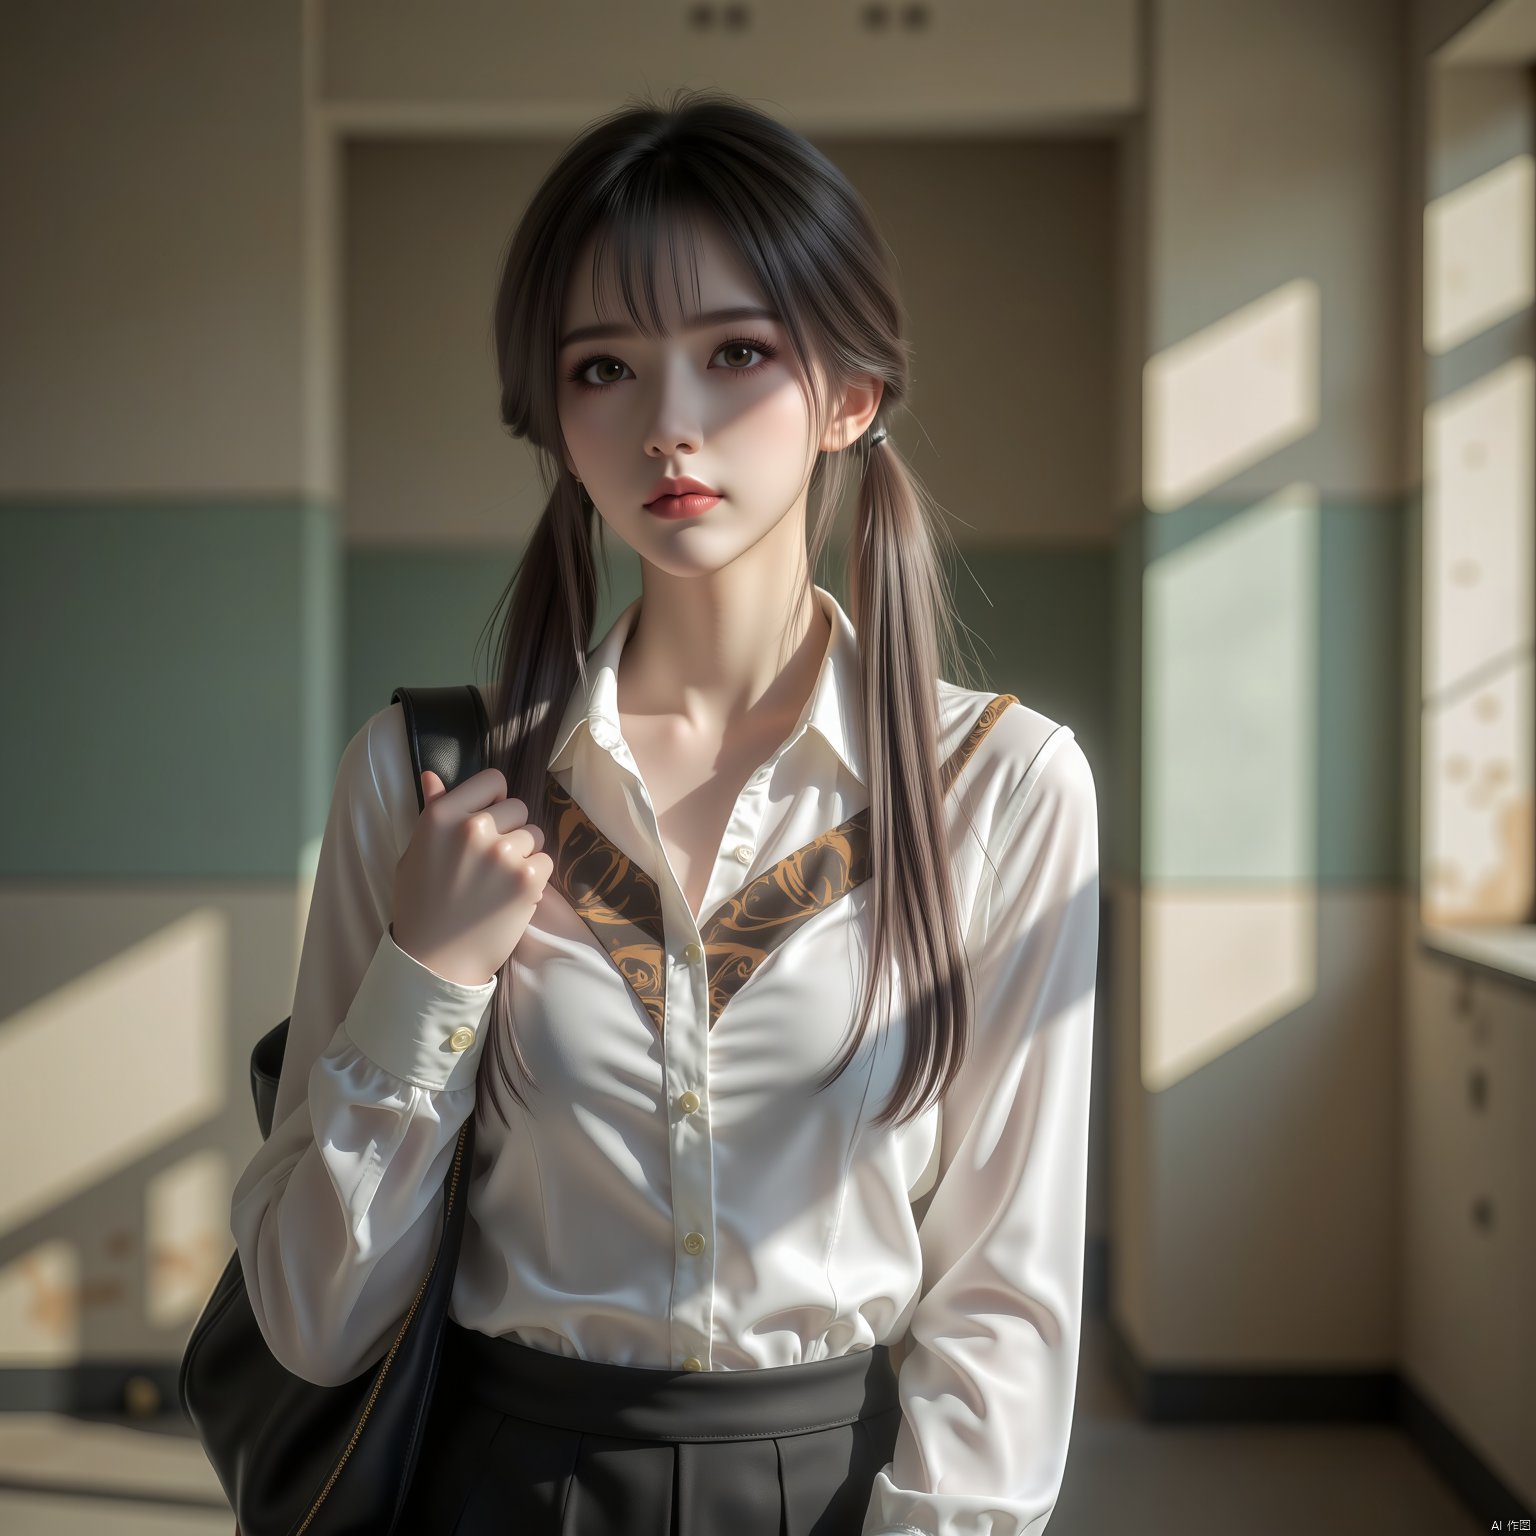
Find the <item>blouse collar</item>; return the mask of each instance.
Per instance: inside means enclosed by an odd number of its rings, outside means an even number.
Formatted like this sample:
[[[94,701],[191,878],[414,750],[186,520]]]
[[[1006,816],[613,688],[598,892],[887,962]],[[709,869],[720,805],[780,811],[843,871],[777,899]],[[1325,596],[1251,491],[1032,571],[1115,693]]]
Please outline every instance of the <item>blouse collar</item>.
[[[862,786],[866,781],[860,721],[859,654],[857,634],[849,618],[830,591],[818,585],[812,587],[831,626],[831,634],[815,686],[782,750],[788,750],[806,729],[814,730],[830,747]],[[553,772],[567,765],[567,749],[577,728],[585,722],[598,745],[611,752],[621,735],[617,701],[617,665],[643,599],[637,597],[623,610],[587,658],[587,685],[584,690],[579,679],[573,687],[548,765]]]

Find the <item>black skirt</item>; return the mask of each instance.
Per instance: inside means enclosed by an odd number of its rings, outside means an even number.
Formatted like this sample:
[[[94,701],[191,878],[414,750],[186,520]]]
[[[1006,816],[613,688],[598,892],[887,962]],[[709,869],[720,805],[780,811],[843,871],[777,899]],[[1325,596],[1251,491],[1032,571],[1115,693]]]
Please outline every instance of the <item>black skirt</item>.
[[[891,1460],[900,1421],[896,1374],[886,1346],[792,1366],[739,1370],[693,1371],[619,1366],[555,1354],[464,1328],[450,1320],[421,1455],[397,1532],[402,1536],[809,1536],[860,1536],[876,1473]]]

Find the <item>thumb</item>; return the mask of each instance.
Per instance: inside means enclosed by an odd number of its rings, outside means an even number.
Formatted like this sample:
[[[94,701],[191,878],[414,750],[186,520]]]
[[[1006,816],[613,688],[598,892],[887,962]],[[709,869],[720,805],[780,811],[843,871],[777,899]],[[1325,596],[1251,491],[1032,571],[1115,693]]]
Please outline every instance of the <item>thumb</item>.
[[[424,807],[447,792],[443,781],[439,775],[431,770],[424,770],[421,775],[421,783]]]

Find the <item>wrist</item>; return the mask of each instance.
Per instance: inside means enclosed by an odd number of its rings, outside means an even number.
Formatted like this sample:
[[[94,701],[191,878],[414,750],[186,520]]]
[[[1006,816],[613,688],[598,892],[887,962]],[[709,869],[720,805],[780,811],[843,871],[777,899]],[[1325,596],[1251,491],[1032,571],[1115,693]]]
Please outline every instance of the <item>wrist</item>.
[[[391,941],[415,962],[444,980],[464,987],[483,987],[496,978],[478,974],[478,969],[466,963],[449,952],[439,952],[414,946],[409,940],[401,942],[391,922],[389,929]]]

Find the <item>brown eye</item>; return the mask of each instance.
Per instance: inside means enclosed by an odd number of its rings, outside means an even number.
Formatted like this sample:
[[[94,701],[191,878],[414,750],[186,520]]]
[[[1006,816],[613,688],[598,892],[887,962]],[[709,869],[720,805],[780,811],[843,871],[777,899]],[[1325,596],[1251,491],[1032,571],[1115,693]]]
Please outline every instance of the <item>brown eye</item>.
[[[620,382],[627,367],[621,360],[605,355],[592,354],[582,359],[573,366],[566,376],[569,382],[586,391],[602,391]],[[735,338],[721,345],[713,355],[718,357],[726,353],[757,353],[761,360],[747,366],[727,365],[722,371],[734,377],[752,376],[777,355],[777,347],[764,339],[750,336]],[[611,367],[621,370],[619,377],[588,377],[594,370]]]

